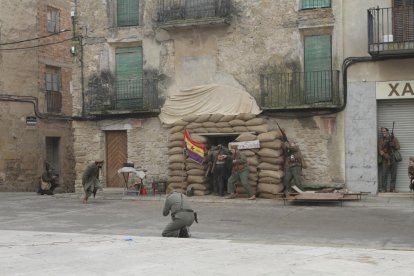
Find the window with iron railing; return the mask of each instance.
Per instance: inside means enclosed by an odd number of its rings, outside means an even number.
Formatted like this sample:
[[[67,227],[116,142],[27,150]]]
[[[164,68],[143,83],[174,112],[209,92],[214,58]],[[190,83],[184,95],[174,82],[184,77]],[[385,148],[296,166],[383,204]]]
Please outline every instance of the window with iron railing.
[[[394,7],[390,8],[372,8],[368,10],[368,45],[370,55],[391,54],[402,54],[406,53],[411,54],[414,50],[414,0],[406,1],[400,1],[394,1]]]
[[[324,108],[336,108],[340,104],[339,85],[339,71],[335,70],[326,70],[324,71],[302,72],[276,73],[264,74],[260,75],[261,93],[261,98],[260,102],[263,109],[302,109],[319,107]]]
[[[221,18],[229,16],[230,10],[230,0],[159,0],[158,17],[158,22],[165,22],[177,20],[199,19],[204,18],[211,18],[216,17]]]
[[[103,85],[94,85],[88,88],[85,98],[85,103],[86,111],[94,113],[107,113],[109,112],[115,114],[119,111],[126,111],[142,113],[155,112],[159,112],[158,85],[158,80],[155,78],[137,78],[135,79],[115,79],[113,84]]]
[[[61,83],[61,75],[60,68],[48,66],[46,67],[45,80],[46,100],[47,112],[52,113],[60,113],[62,108],[62,104]]]

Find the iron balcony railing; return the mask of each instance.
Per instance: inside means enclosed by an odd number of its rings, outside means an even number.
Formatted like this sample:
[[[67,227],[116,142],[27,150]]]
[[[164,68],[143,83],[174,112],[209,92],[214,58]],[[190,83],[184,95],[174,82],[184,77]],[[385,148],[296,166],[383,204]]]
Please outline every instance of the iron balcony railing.
[[[368,50],[371,55],[392,54],[401,54],[408,53],[410,54],[414,52],[414,4],[402,7],[386,8],[372,8],[368,10]]]
[[[158,13],[158,22],[162,23],[166,23],[171,21],[182,20],[196,19],[209,18],[225,18],[229,16],[230,12],[230,0],[159,0]]]
[[[127,80],[118,79],[111,85],[99,86],[98,89],[90,88],[85,98],[85,109],[90,113],[116,113],[121,111],[125,111],[137,113],[159,112],[158,87],[158,79],[125,79]]]
[[[46,100],[47,112],[50,113],[61,113],[62,109],[62,96],[61,92],[57,91],[46,91]]]
[[[261,93],[261,109],[297,109],[320,108],[336,108],[340,106],[339,83],[339,71],[335,70],[329,70],[325,71],[301,72],[264,74],[260,75]]]

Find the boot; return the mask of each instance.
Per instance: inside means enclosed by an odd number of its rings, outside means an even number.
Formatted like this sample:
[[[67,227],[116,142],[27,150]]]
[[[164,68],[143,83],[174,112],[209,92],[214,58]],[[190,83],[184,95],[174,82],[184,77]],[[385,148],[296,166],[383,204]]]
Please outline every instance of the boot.
[[[186,227],[184,227],[180,229],[179,236],[177,237],[182,238],[190,238],[191,236],[189,232],[189,229]]]

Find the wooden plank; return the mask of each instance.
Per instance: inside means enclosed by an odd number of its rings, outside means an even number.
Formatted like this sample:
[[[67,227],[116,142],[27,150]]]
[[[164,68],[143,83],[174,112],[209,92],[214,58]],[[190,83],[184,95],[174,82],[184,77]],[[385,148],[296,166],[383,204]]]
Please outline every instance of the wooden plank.
[[[341,193],[301,193],[293,197],[296,199],[295,200],[322,201],[332,201],[336,200],[338,201],[343,199],[343,194]]]

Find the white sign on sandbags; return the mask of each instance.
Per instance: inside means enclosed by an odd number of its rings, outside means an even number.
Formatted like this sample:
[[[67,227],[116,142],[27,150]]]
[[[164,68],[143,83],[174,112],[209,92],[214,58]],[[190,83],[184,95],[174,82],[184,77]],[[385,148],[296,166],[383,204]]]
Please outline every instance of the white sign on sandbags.
[[[260,141],[258,140],[254,140],[252,141],[234,142],[230,142],[228,146],[229,146],[229,150],[230,149],[232,145],[237,145],[239,150],[248,149],[253,149],[260,148]]]

